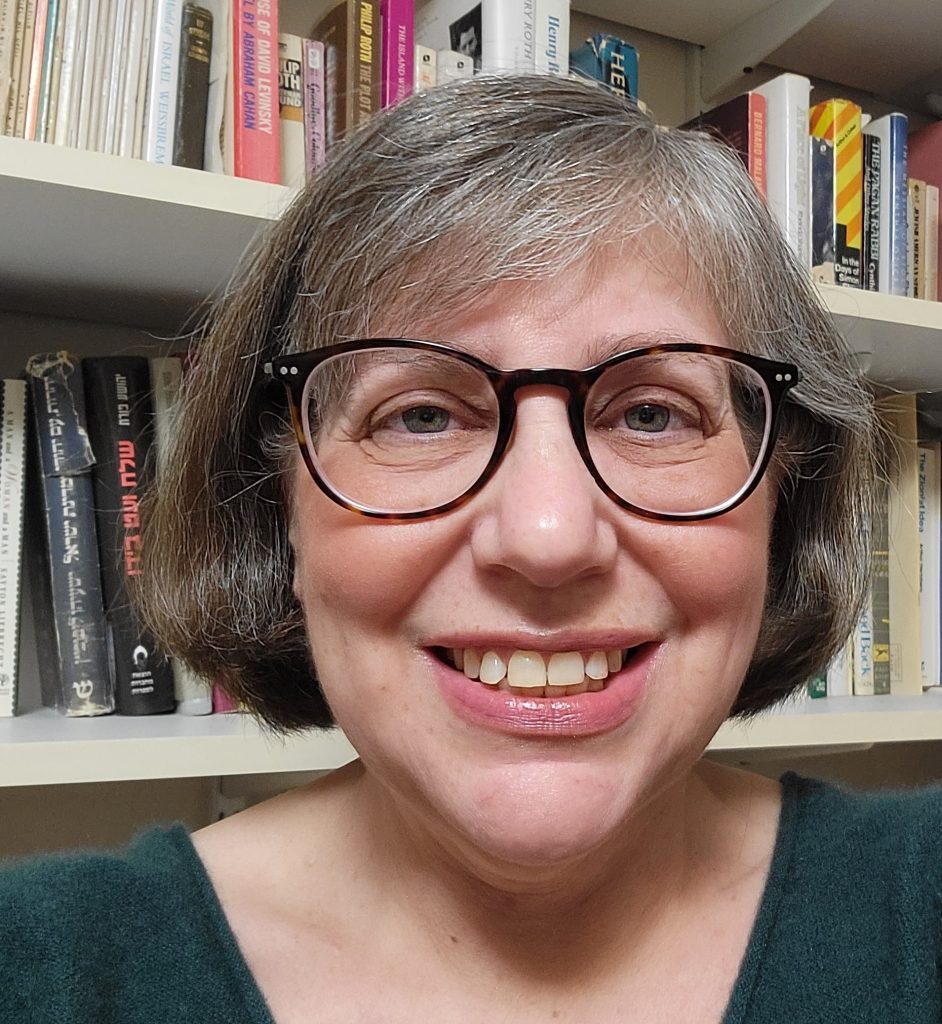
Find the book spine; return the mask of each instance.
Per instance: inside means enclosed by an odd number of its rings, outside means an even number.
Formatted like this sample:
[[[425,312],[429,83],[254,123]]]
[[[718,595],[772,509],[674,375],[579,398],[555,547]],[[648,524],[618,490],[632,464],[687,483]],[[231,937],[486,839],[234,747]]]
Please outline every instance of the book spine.
[[[351,8],[355,13],[356,20],[348,37],[354,40],[355,51],[347,57],[347,68],[349,77],[346,84],[347,96],[347,125],[354,128],[365,124],[381,107],[381,22],[377,0],[352,0]]]
[[[155,19],[149,81],[148,106],[145,131],[144,158],[152,163],[171,164],[173,156],[174,123],[182,23],[182,0],[157,0],[155,7]]]
[[[37,0],[25,0],[26,6],[24,18],[23,42],[17,78],[17,95],[13,123],[13,135],[20,138],[26,138],[26,128],[28,104],[30,71],[31,67],[35,25]]]
[[[127,44],[131,7],[134,0],[114,0],[108,45],[105,79],[102,83],[102,113],[98,133],[99,147],[103,153],[117,154],[119,127],[123,105],[124,70],[127,58]]]
[[[30,473],[33,498],[29,506],[37,511],[27,521],[32,534],[29,545],[31,590],[44,702],[71,716],[90,716],[110,713],[114,708],[114,691],[108,652],[99,563],[91,472],[94,459],[88,440],[81,367],[77,359],[64,351],[30,357],[26,369],[30,397],[34,454]]]
[[[861,252],[863,229],[863,169],[861,115],[860,107],[847,100],[829,100],[812,107],[810,114],[810,134],[818,143],[819,160],[832,160],[832,181],[833,195],[827,217],[819,220],[814,227],[815,248],[812,267],[833,263],[835,284],[847,287],[861,287]],[[823,203],[827,200],[822,192],[816,192],[814,215],[819,216],[818,202]],[[829,219],[830,230],[824,229]]]
[[[158,487],[174,432],[174,423],[182,386],[183,368],[182,360],[176,356],[150,358],[149,362],[154,418],[155,475]],[[170,662],[173,676],[176,707],[178,713],[189,715],[204,715],[212,713],[212,698],[210,685],[177,659],[171,657]]]
[[[90,129],[93,110],[94,83],[96,72],[98,25],[100,10],[100,0],[88,0],[87,21],[85,27],[85,53],[81,77],[76,98],[77,112],[74,122],[74,128],[70,130],[69,144],[84,149],[89,147]]]
[[[939,296],[938,287],[939,255],[939,187],[927,183],[924,208],[924,235],[923,250],[925,269],[925,299],[929,301],[938,301]]]
[[[939,544],[942,521],[942,445],[937,441],[922,443],[919,449],[919,500],[918,517],[919,539],[919,594],[921,653],[921,673],[923,686],[940,686],[940,611],[939,596],[940,548]]]
[[[891,617],[889,583],[889,534],[888,515],[889,489],[886,479],[876,481],[876,505],[872,530],[872,558],[873,572],[871,588],[872,672],[873,695],[883,695],[891,693]]]
[[[136,159],[143,159],[144,129],[146,116],[148,83],[153,47],[154,13],[154,0],[144,0],[142,20],[140,58],[138,63],[137,78],[134,88],[134,107],[130,155]]]
[[[61,82],[64,66],[67,61],[71,65],[71,54],[67,59],[65,51],[66,34],[70,20],[74,22],[75,12],[78,0],[59,0],[57,19],[53,41],[53,46],[48,91],[48,98],[43,123],[43,141],[54,142],[56,125],[59,115]]]
[[[70,0],[67,11],[55,122],[49,126],[48,139],[60,145],[69,144],[69,134],[75,119],[76,107],[74,100],[81,77],[84,58],[84,37],[80,30],[82,21],[86,19],[88,9],[87,0]]]
[[[13,137],[16,133],[16,119],[19,96],[22,89],[21,79],[22,73],[23,52],[25,44],[27,11],[29,6],[28,0],[20,0],[15,4],[16,14],[13,35],[10,65],[10,85],[7,100],[3,133]],[[4,111],[2,105],[0,105],[0,112]]]
[[[0,0],[0,117],[5,122],[10,103],[10,96],[13,89],[13,69],[17,19],[17,7],[16,0]]]
[[[811,268],[811,244],[809,116],[810,80],[802,76],[785,73],[756,88],[767,100],[766,164],[768,206],[785,234],[787,240],[803,267]]]
[[[890,294],[903,295],[907,294],[907,240],[908,126],[908,118],[901,114],[891,114],[889,128],[890,156],[884,165],[883,209],[881,217],[884,239],[883,249],[889,262],[885,273],[882,277],[884,283],[882,289]]]
[[[536,37],[535,16],[536,0],[519,0],[515,3],[504,0],[484,0],[481,6],[481,70],[501,72],[505,71],[526,73],[535,71],[535,41]]]
[[[60,4],[60,0],[47,0],[47,11],[44,29],[45,38],[43,44],[40,71],[38,110],[32,138],[45,142],[53,82],[53,65],[55,53],[55,44]]]
[[[881,280],[881,250],[882,230],[881,219],[882,197],[882,140],[878,135],[864,134],[863,207],[862,287],[866,290],[875,291],[880,290]]]
[[[279,103],[281,166],[281,180],[283,185],[296,186],[303,184],[305,176],[305,138],[304,115],[303,64],[304,57],[301,37],[293,34],[281,33],[278,40],[279,64]]]
[[[324,44],[320,41],[305,39],[303,43],[303,76],[304,98],[303,107],[304,121],[305,165],[308,175],[323,164],[326,157],[325,114],[325,87]]]
[[[281,179],[277,100],[278,93],[277,44],[278,32],[277,7],[274,0],[235,0],[233,27],[233,74],[232,85],[233,107],[233,168],[236,176],[279,184]]]
[[[144,26],[148,5],[144,0],[131,3],[126,50],[126,62],[122,74],[121,100],[116,143],[116,151],[118,155],[129,157],[134,156],[135,146],[135,122],[138,116],[139,100],[138,92],[142,66],[145,61],[143,51],[145,32]]]
[[[0,718],[15,715],[18,677],[19,627],[21,598],[22,558],[26,469],[26,381],[9,379],[0,382]]]
[[[414,24],[414,0],[380,0],[381,32],[381,106],[385,108],[396,104],[412,93],[415,73],[414,64],[415,51]]]
[[[869,600],[859,616],[853,635],[853,696],[872,696],[874,692],[873,637],[873,618]]]
[[[203,169],[209,83],[209,69],[213,30],[213,19],[210,11],[193,3],[185,3],[183,9],[175,118],[173,164],[198,169]]]
[[[128,716],[172,711],[174,707],[173,677],[168,661],[156,651],[154,640],[142,626],[130,602],[129,584],[141,572],[139,498],[144,484],[143,475],[152,439],[152,411],[148,362],[143,357],[117,356],[83,359],[89,438],[96,459],[93,474],[102,578],[107,619],[114,657],[117,711]]]
[[[909,183],[909,223],[910,245],[909,249],[910,271],[910,296],[916,298],[925,298],[925,262],[923,249],[925,233],[924,221],[925,217],[925,203],[926,183],[922,180],[910,178]]]
[[[45,43],[49,0],[36,0],[33,40],[29,68],[27,99],[25,115],[24,138],[36,140],[39,120],[43,63],[43,55]]]
[[[852,644],[849,640],[834,657],[828,667],[826,676],[827,684],[827,695],[834,697],[844,697],[853,695],[853,677]]]
[[[767,195],[766,137],[767,129],[767,100],[761,93],[751,92],[749,96],[749,135],[748,139],[749,151],[749,173],[759,193],[764,199]]]
[[[569,40],[570,18],[569,0],[535,0],[535,15],[534,71],[562,77],[569,76]]]
[[[415,68],[414,91],[419,92],[434,87],[437,81],[437,51],[424,45],[415,45]]]

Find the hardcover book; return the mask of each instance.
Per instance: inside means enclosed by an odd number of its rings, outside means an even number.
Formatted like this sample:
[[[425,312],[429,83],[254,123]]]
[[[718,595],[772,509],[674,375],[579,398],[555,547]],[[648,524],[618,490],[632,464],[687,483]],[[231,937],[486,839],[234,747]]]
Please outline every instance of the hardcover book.
[[[154,22],[143,152],[145,160],[160,164],[171,164],[173,160],[173,148],[183,8],[183,0],[155,0]]]
[[[36,354],[27,362],[26,371],[32,413],[28,503],[35,513],[28,518],[27,553],[43,702],[71,716],[92,716],[110,713],[114,708],[114,693],[109,660],[99,562],[92,474],[94,458],[88,439],[82,371],[78,359],[67,352]]]
[[[378,3],[374,0],[339,0],[311,30],[311,37],[324,43],[326,70],[326,144],[328,149],[350,131],[363,124],[381,107],[380,20]]]
[[[475,69],[490,72],[532,72],[536,70],[534,42],[536,38],[535,3],[518,0],[430,0],[416,10],[415,35],[417,43],[435,50],[454,50],[473,58]]]
[[[881,220],[882,198],[882,141],[879,137],[865,133],[863,139],[863,229],[862,252],[862,288],[871,291],[880,291],[882,232]]]
[[[766,170],[766,128],[767,102],[763,94],[753,91],[741,95],[688,121],[683,127],[708,131],[723,140],[738,153],[760,195],[765,196],[767,183]]]
[[[305,167],[308,174],[323,164],[326,157],[326,126],[325,67],[324,44],[315,40],[303,40],[303,80],[304,98],[303,109],[304,123]]]
[[[802,265],[811,269],[811,245],[809,117],[810,81],[806,77],[792,74],[782,74],[756,88],[756,92],[764,96],[767,104],[766,123],[766,174],[768,207],[781,227],[788,242]]]
[[[237,176],[278,184],[281,180],[278,102],[278,7],[274,0],[234,0],[232,47],[233,173]]]
[[[211,49],[214,29],[212,13],[206,8],[187,2],[183,8],[175,119],[173,164],[202,170],[204,164],[204,149],[207,119]]]
[[[414,0],[380,0],[380,14],[382,27],[381,40],[381,106],[384,108],[395,105],[413,92],[415,43],[414,36]]]
[[[815,105],[810,111],[810,129],[813,140],[812,161],[812,268],[825,268],[835,284],[847,287],[861,287],[861,268],[863,225],[863,153],[860,107],[849,100],[833,99]]]
[[[876,212],[879,237],[877,291],[904,296],[907,292],[907,235],[908,117],[899,113],[892,113],[871,122],[863,128],[866,162],[872,166],[867,172],[869,179],[865,191],[876,189],[879,199],[875,212],[870,191],[870,215]],[[877,146],[878,174],[873,171],[875,141]],[[868,261],[865,256],[865,271]]]
[[[94,458],[93,479],[97,519],[102,585],[110,644],[113,655],[116,705],[119,714],[140,715],[172,711],[174,707],[173,675],[168,661],[156,650],[154,640],[142,626],[129,598],[130,581],[141,573],[139,498],[145,482],[143,476],[152,439],[153,419],[148,361],[140,356],[93,357],[82,361],[88,419],[88,432]]]
[[[279,63],[279,100],[281,167],[281,183],[288,186],[297,186],[303,184],[305,176],[305,153],[303,69],[303,40],[297,35],[281,33],[278,41]]]
[[[24,380],[0,380],[0,717],[15,715],[18,675],[19,629],[21,594],[25,483],[26,479],[26,384]]]
[[[908,174],[937,187],[942,187],[942,121],[937,121],[913,133],[908,140]],[[935,294],[942,294],[942,269],[936,273],[937,284]]]
[[[570,7],[569,0],[535,0],[535,25],[534,70],[540,73],[566,77],[569,72],[570,28]]]
[[[569,55],[569,68],[571,73],[590,80],[600,82],[617,95],[637,101],[639,97],[639,72],[638,53],[634,46],[613,35],[598,33],[589,38]]]

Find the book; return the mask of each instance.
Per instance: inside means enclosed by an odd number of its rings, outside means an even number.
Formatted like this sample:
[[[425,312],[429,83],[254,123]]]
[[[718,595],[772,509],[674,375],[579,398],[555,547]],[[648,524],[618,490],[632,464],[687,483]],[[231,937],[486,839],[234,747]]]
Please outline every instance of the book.
[[[183,361],[179,356],[152,357],[149,361],[154,423],[155,477],[158,487],[174,430],[174,423],[182,387],[183,373]],[[174,694],[177,713],[189,715],[203,715],[212,713],[212,696],[210,684],[204,680],[176,658],[171,658],[170,662],[174,683]]]
[[[278,39],[279,69],[279,102],[281,169],[281,181],[283,185],[296,186],[303,184],[305,176],[305,152],[303,70],[303,45],[301,37],[293,34],[281,33]]]
[[[183,0],[156,0],[154,10],[154,23],[148,82],[147,112],[145,120],[143,154],[147,161],[159,164],[172,164],[173,150],[177,89],[182,33]]]
[[[910,135],[908,141],[908,174],[937,187],[942,187],[942,121],[936,121]],[[942,294],[942,284],[937,274],[937,287],[936,294]]]
[[[33,355],[26,364],[32,436],[28,476],[28,507],[26,547],[43,703],[71,716],[93,716],[110,713],[114,708],[114,690],[110,671],[100,573],[92,475],[94,459],[88,438],[81,364],[75,356],[64,351]]]
[[[938,282],[939,260],[939,187],[927,182],[926,187],[924,207],[924,235],[922,248],[923,256],[923,297],[928,301],[937,301],[939,297]]]
[[[763,95],[752,90],[703,113],[681,127],[708,131],[723,140],[738,153],[760,195],[765,197],[767,185],[766,170],[766,129],[767,101]]]
[[[571,74],[601,83],[617,95],[637,101],[639,97],[639,66],[637,49],[629,43],[613,35],[598,33],[585,40],[583,44],[569,54],[569,69]]]
[[[232,0],[203,0],[203,5],[212,13],[214,26],[210,57],[206,125],[204,144],[204,169],[216,173],[232,173],[227,164],[231,158],[232,110],[231,90],[229,86],[232,36]],[[229,120],[225,119],[228,108]]]
[[[833,658],[827,669],[826,678],[827,695],[834,697],[844,697],[853,695],[853,675],[852,644],[849,639]]]
[[[140,55],[137,67],[137,79],[133,86],[134,98],[134,106],[131,124],[130,155],[136,159],[143,159],[144,132],[147,104],[147,92],[153,44],[154,20],[154,0],[143,0]],[[122,145],[127,146],[126,142],[122,138]]]
[[[908,117],[899,113],[892,113],[872,121],[863,128],[864,142],[872,147],[874,142],[878,142],[878,170],[873,181],[879,193],[877,214],[879,235],[879,257],[877,269],[878,290],[890,294],[905,295],[907,291],[906,245],[907,239]]]
[[[35,12],[35,0],[16,0],[16,12],[10,66],[10,84],[3,127],[3,133],[10,136],[17,136],[17,123],[21,94],[25,98],[25,87],[23,83],[24,51],[32,49],[32,23],[30,19],[30,11]],[[0,105],[0,115],[4,110]]]
[[[437,51],[445,49],[457,51],[473,58],[476,70],[488,72],[532,72],[536,69],[534,47],[536,37],[535,2],[524,3],[519,0],[430,0],[416,9],[415,36],[417,42]]]
[[[811,249],[809,113],[810,81],[805,76],[784,73],[757,87],[755,91],[766,98],[766,191],[768,208],[781,227],[788,242],[802,266],[811,269]]]
[[[380,15],[382,27],[381,40],[381,86],[380,103],[383,108],[393,106],[413,92],[415,47],[414,30],[414,0],[380,0]]]
[[[534,70],[538,73],[567,77],[569,73],[570,26],[570,7],[569,0],[535,0],[535,16]]]
[[[10,102],[10,97],[13,87],[13,75],[14,55],[17,21],[17,0],[0,0],[0,117],[5,122]]]
[[[434,87],[437,83],[437,50],[417,44],[415,48],[415,60],[414,67],[415,71],[414,86],[414,91],[419,92]]]
[[[278,8],[274,0],[234,0],[232,34],[230,94],[232,98],[232,141],[233,173],[237,176],[278,184],[281,180],[278,104]]]
[[[880,291],[882,233],[881,222],[882,194],[882,141],[878,136],[865,133],[863,139],[863,226],[861,266],[861,288],[871,291]]]
[[[872,693],[877,696],[891,693],[891,617],[889,571],[890,546],[889,515],[890,490],[888,481],[881,477],[874,481],[875,495],[875,511],[872,529],[872,575],[870,597],[871,652],[872,664]]]
[[[942,526],[942,444],[938,441],[920,442],[918,453],[919,506],[918,511],[919,551],[919,594],[921,653],[921,674],[923,686],[938,686],[942,681],[940,670],[940,630],[942,623],[940,616],[940,571],[942,567],[942,550],[940,546],[940,530]]]
[[[925,267],[923,249],[925,234],[924,226],[926,182],[910,176],[908,183],[908,295],[915,298],[924,298],[925,284]]]
[[[145,38],[147,34],[144,21],[152,21],[152,0],[139,0],[131,3],[128,17],[125,60],[120,70],[121,80],[117,113],[118,122],[115,129],[115,152],[119,155],[129,157],[140,154],[140,146],[137,138],[139,131],[138,126],[143,116],[143,97],[139,97],[139,89],[146,88],[146,74],[142,82],[142,66],[146,71],[148,59],[144,55]]]
[[[97,149],[103,153],[115,154],[117,146],[117,130],[122,102],[121,87],[123,81],[121,70],[126,60],[127,37],[131,0],[111,0],[104,64],[104,77],[100,84],[100,114],[97,127]]]
[[[28,70],[24,133],[22,137],[29,139],[36,139],[39,122],[44,49],[47,35],[47,24],[50,0],[36,0],[34,16],[32,44],[29,61]]]
[[[309,174],[324,163],[326,156],[325,91],[325,72],[324,45],[321,41],[304,39],[302,47],[303,59],[303,85],[304,93],[303,104],[304,126],[305,162],[306,173]]]
[[[854,696],[874,696],[873,628],[872,603],[868,600],[861,611],[852,635],[852,687]]]
[[[437,53],[436,66],[436,84],[444,84],[450,81],[463,78],[469,78],[473,76],[474,70],[472,58],[458,52],[449,50],[442,50]]]
[[[101,34],[98,29],[102,0],[88,0],[87,23],[85,27],[86,41],[82,72],[76,99],[77,109],[77,117],[75,121],[74,134],[70,131],[70,143],[80,148],[90,148],[96,90],[95,86],[99,72],[99,52],[102,47]]]
[[[142,356],[106,356],[82,359],[89,440],[94,458],[93,479],[102,586],[114,676],[116,708],[123,715],[144,715],[174,710],[173,676],[168,661],[157,650],[153,638],[142,625],[130,599],[130,582],[141,573],[139,498],[145,484],[144,474],[152,440],[153,422],[148,361]]]
[[[825,281],[846,287],[861,287],[861,267],[863,224],[863,150],[860,106],[848,100],[832,99],[814,105],[810,112],[810,129],[813,140],[812,163],[812,268],[826,269]]]
[[[76,6],[79,0],[59,0],[51,46],[51,55],[47,77],[44,83],[44,100],[41,107],[42,127],[42,140],[52,142],[58,117],[59,98],[64,57],[66,31],[70,18],[74,21]]]
[[[209,70],[213,31],[212,13],[206,8],[187,1],[183,6],[173,149],[173,165],[203,169],[209,84]]]
[[[16,710],[18,676],[19,628],[22,586],[22,557],[24,522],[24,503],[26,483],[26,383],[22,380],[0,380],[0,717],[12,716]]]
[[[916,396],[912,395],[893,395],[877,400],[895,439],[896,463],[889,487],[888,516],[889,539],[888,552],[888,578],[890,621],[891,692],[902,694],[920,694],[922,690],[919,593],[918,462]]]
[[[55,108],[55,120],[47,128],[47,140],[60,145],[75,145],[74,135],[77,118],[77,102],[85,56],[86,34],[82,28],[87,28],[88,10],[88,0],[69,0],[65,22],[62,54]]]
[[[312,28],[310,36],[324,43],[326,74],[326,144],[328,151],[334,143],[365,122],[381,108],[380,18],[377,0],[339,0]]]

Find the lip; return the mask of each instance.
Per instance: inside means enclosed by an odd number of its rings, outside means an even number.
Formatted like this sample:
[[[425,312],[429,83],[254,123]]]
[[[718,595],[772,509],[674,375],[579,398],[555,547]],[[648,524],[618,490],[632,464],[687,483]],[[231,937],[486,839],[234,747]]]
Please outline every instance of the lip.
[[[475,726],[510,735],[544,738],[559,737],[585,737],[611,732],[629,720],[640,706],[660,645],[657,641],[642,644],[621,670],[608,676],[605,688],[601,691],[561,697],[529,697],[490,688],[466,677],[440,660],[429,649],[425,652],[432,664],[434,678],[445,701],[457,716]],[[520,647],[519,635],[515,643],[502,645]],[[456,644],[453,646],[480,646],[475,644]]]

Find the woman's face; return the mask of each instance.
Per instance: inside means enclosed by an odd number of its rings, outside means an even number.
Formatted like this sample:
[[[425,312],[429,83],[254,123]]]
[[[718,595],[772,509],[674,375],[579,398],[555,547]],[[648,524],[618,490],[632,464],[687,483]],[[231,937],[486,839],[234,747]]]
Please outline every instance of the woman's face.
[[[504,460],[488,485],[465,506],[434,519],[398,523],[371,520],[346,511],[321,494],[298,459],[292,529],[296,558],[295,589],[303,605],[320,681],[335,715],[374,778],[448,843],[515,865],[561,863],[584,855],[614,836],[650,799],[685,776],[729,711],[751,658],[763,610],[772,499],[766,482],[738,509],[703,523],[668,523],[644,520],[616,506],[594,483],[573,444],[562,390],[532,387],[519,392],[515,432]],[[602,274],[528,287],[508,283],[485,297],[472,315],[422,328],[417,335],[461,347],[500,367],[587,367],[609,352],[613,338],[652,335],[723,345],[729,341],[709,303],[652,267],[625,259]],[[506,661],[515,650],[569,655],[638,648],[622,669],[610,675],[602,690],[569,697],[530,699],[468,678],[440,656],[443,650],[497,651]]]

